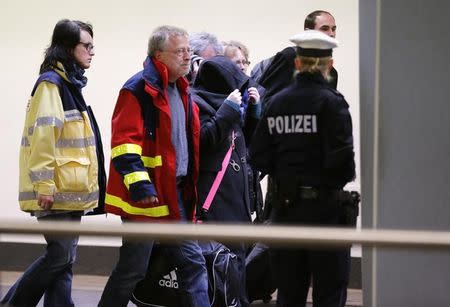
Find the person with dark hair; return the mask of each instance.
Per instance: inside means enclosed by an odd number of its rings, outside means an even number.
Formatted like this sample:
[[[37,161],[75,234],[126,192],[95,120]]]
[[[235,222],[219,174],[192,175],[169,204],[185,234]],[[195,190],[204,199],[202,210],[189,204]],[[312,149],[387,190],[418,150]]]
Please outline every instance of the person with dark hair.
[[[75,20],[64,19],[59,21],[55,26],[50,46],[46,50],[44,60],[40,68],[40,75],[33,88],[26,112],[25,124],[21,141],[20,160],[19,200],[21,209],[36,217],[38,221],[56,221],[79,222],[84,214],[103,213],[106,179],[103,152],[99,129],[90,106],[87,106],[82,94],[82,89],[88,81],[83,72],[89,68],[94,55],[93,30],[90,24]],[[44,307],[74,306],[71,296],[72,278],[72,266],[75,260],[78,235],[56,235],[44,234],[47,245],[45,253],[32,264],[9,290],[1,302],[10,306],[36,306],[44,294]]]
[[[143,64],[143,69],[128,80],[120,91],[112,118],[111,161],[105,207],[107,212],[121,216],[123,223],[146,222],[154,223],[169,222],[177,222],[186,223],[192,220],[197,197],[195,188],[198,177],[199,125],[198,107],[191,101],[188,91],[188,83],[185,77],[189,70],[191,51],[188,42],[188,33],[183,29],[172,26],[160,26],[154,30],[149,39],[147,56]],[[146,276],[150,258],[154,244],[152,240],[139,242],[123,237],[117,264],[108,280],[98,305],[103,307],[127,306],[137,283]],[[179,306],[209,307],[208,286],[208,278],[205,260],[197,240],[184,240],[171,245],[170,250],[179,280],[179,290],[183,299]]]
[[[287,47],[272,57],[264,60],[256,64],[251,73],[251,77],[262,86],[265,90],[262,96],[262,107],[264,112],[266,107],[271,101],[271,97],[279,92],[294,82],[295,67],[294,63],[296,56],[296,51],[295,47]],[[334,17],[329,12],[321,10],[316,10],[307,15],[304,22],[304,30],[314,30],[321,31],[334,39],[336,35],[336,26]],[[267,182],[267,190],[264,207],[264,216],[269,216],[270,212],[272,197],[272,181],[269,175]],[[337,88],[338,74],[336,70],[332,67],[327,79],[331,86],[335,89]]]
[[[351,117],[348,104],[342,94],[331,87],[328,81],[330,71],[333,64],[332,51],[337,45],[337,40],[319,31],[309,30],[290,38],[297,46],[296,51],[295,66],[298,71],[295,82],[273,97],[256,129],[253,142],[250,146],[250,163],[257,169],[270,175],[273,181],[273,191],[271,222],[275,225],[293,225],[335,227],[356,227],[357,201],[353,196],[355,192],[343,191],[344,186],[355,179],[355,167]],[[350,246],[331,248],[310,248],[274,247],[271,251],[271,262],[278,290],[277,307],[305,306],[308,292],[311,284],[313,288],[313,306],[344,307],[346,302],[350,268]]]
[[[272,96],[293,82],[295,69],[294,64],[294,60],[296,56],[295,48],[291,47],[287,47],[271,58],[263,60],[256,64],[251,73],[252,78],[266,89],[263,101],[263,109],[268,99]],[[304,22],[304,30],[317,30],[322,32],[335,39],[336,33],[336,25],[334,17],[329,12],[321,10],[317,10],[307,15]],[[338,75],[336,70],[332,68],[329,82],[336,90],[338,79]]]
[[[308,15],[305,19],[304,26],[304,30],[316,30],[324,33],[333,38],[337,37],[336,36],[336,32],[337,28],[335,20],[332,14],[327,11],[321,10],[316,10]],[[337,90],[338,77],[338,73],[334,67],[332,67],[329,73],[328,81],[333,88]]]
[[[307,15],[304,22],[304,30],[317,30],[322,32],[326,34],[331,37],[335,38],[336,34],[336,28],[335,20],[331,13],[327,11],[321,10],[316,10]]]
[[[200,219],[206,222],[225,223],[251,223],[251,214],[256,208],[252,208],[250,197],[249,176],[254,176],[247,161],[247,145],[250,141],[257,123],[260,117],[260,97],[256,88],[252,86],[250,78],[241,71],[238,66],[225,56],[215,56],[201,63],[192,91],[193,99],[199,107],[201,124],[200,137],[200,172],[198,184],[199,206],[197,210]],[[229,244],[228,247],[238,256],[241,274],[240,295],[240,304],[235,306],[245,306],[249,305],[245,290],[245,258],[246,248],[244,244]],[[210,209],[206,213],[202,208],[209,194],[218,173],[221,169],[225,156],[231,147],[232,151],[221,181],[210,205]]]

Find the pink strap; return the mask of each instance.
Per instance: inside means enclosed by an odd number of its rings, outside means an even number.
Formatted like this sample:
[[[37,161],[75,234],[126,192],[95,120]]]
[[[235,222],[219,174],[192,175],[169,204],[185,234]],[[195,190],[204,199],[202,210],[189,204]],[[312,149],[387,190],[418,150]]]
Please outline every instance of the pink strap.
[[[229,149],[225,156],[225,157],[222,163],[222,167],[220,171],[218,172],[210,190],[202,207],[205,211],[208,211],[216,193],[219,186],[223,178],[225,172],[228,166],[235,144],[234,145],[235,135],[233,130],[232,135],[232,141]]]

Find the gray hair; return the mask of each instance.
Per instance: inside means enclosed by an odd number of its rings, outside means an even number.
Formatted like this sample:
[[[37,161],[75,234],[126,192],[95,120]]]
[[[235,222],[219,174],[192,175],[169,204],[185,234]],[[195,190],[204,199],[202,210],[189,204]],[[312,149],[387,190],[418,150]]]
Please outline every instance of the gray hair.
[[[189,36],[189,44],[194,54],[200,55],[200,53],[204,51],[207,47],[211,45],[218,55],[219,54],[223,54],[223,46],[218,40],[216,36],[210,33],[206,32],[196,32],[198,33],[194,33]]]
[[[173,26],[164,25],[155,29],[152,33],[149,39],[148,44],[148,49],[147,53],[150,57],[154,56],[156,51],[161,51],[164,49],[165,45],[171,36],[182,36],[189,37],[187,31],[181,28]]]

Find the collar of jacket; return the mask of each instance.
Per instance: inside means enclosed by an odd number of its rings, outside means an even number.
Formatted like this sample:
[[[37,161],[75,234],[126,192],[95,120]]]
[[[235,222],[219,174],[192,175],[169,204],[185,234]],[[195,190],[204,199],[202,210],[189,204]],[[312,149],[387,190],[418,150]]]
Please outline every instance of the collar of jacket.
[[[217,93],[214,93],[207,91],[199,89],[191,89],[192,98],[202,111],[206,112],[210,114],[214,114],[220,107],[226,99],[228,95],[221,94]]]
[[[296,77],[297,77],[297,82],[302,83],[315,83],[328,85],[328,83],[321,73],[319,72],[314,73],[306,72],[304,73],[298,73]]]
[[[156,92],[160,92],[163,94],[168,85],[168,71],[167,66],[163,63],[157,60],[153,57],[147,57],[144,62],[143,78],[148,86],[151,96],[156,96]],[[178,88],[180,92],[187,92],[188,82],[184,77],[180,77],[176,82]]]
[[[59,74],[64,80],[70,83],[72,83],[68,78],[66,72],[66,71],[62,63],[61,62],[57,62],[57,64],[55,68],[54,67],[55,72]]]

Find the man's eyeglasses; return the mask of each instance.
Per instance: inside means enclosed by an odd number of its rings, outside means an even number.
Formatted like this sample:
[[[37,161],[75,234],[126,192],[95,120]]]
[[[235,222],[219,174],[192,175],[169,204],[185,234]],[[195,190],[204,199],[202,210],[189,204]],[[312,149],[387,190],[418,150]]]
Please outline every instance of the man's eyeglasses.
[[[190,57],[193,53],[193,51],[189,48],[177,48],[179,49],[171,50],[162,50],[164,51],[173,53],[179,57],[182,57],[186,52]]]
[[[78,43],[83,45],[83,46],[86,50],[86,51],[90,52],[94,49],[94,45],[90,43],[86,43],[80,42]]]

